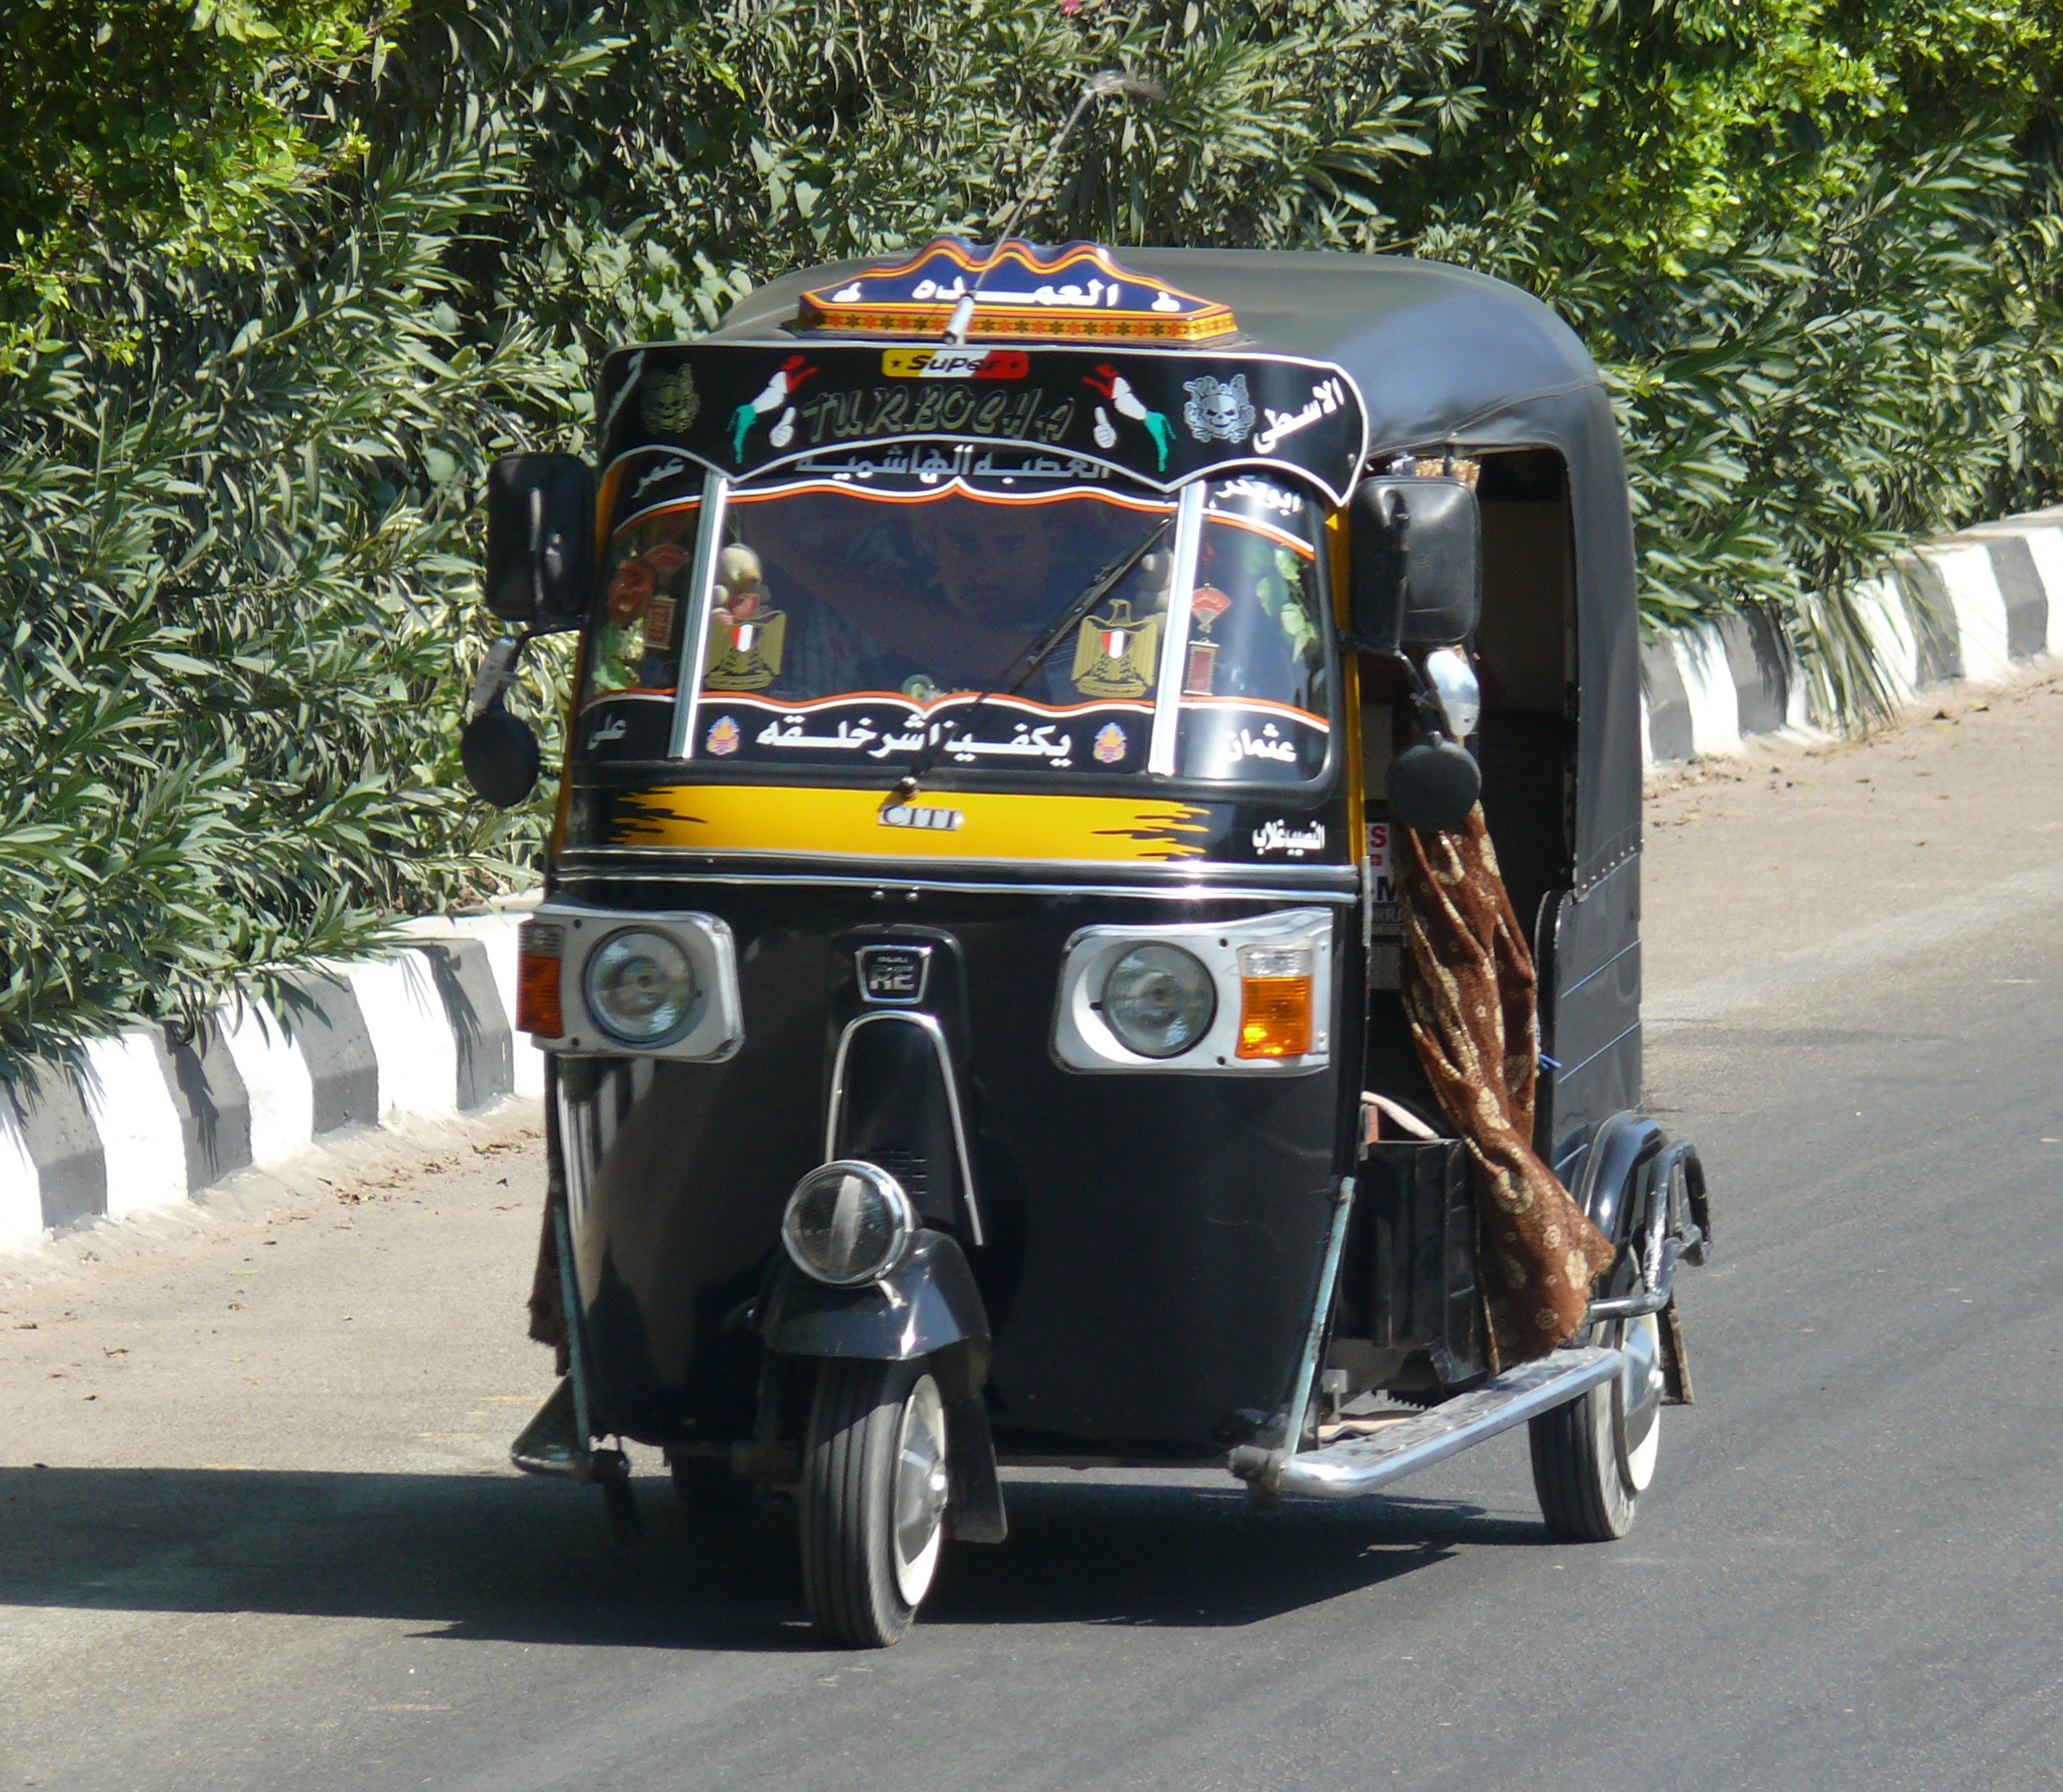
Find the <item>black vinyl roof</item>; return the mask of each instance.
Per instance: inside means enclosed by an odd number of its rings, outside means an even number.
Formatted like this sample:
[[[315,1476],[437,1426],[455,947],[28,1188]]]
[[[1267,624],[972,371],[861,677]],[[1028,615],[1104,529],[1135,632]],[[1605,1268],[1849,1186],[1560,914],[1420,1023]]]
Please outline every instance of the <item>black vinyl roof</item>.
[[[1231,306],[1241,327],[1241,336],[1212,346],[1296,355],[1337,363],[1354,379],[1367,407],[1372,447],[1401,448],[1470,437],[1479,420],[1600,384],[1597,369],[1578,338],[1547,306],[1506,283],[1451,265],[1407,258],[1305,252],[1115,248],[1110,252],[1120,265]],[[768,283],[738,303],[707,340],[786,341],[802,292],[849,278],[878,264],[879,259],[812,268]]]

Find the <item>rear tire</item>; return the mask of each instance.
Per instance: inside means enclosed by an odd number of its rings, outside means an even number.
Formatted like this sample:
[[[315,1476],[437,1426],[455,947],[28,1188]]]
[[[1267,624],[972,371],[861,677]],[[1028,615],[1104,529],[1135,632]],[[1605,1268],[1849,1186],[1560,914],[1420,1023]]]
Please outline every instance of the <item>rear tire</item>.
[[[822,1363],[810,1415],[802,1477],[800,1511],[802,1577],[810,1617],[826,1640],[861,1647],[885,1647],[901,1640],[932,1583],[943,1544],[948,1485],[944,1408],[937,1384],[922,1362],[890,1363],[832,1359]]]
[[[1660,1387],[1658,1323],[1651,1317],[1620,1323],[1613,1343],[1628,1350],[1631,1372],[1587,1391],[1574,1401],[1530,1422],[1530,1440],[1534,1480],[1543,1517],[1552,1536],[1564,1542],[1609,1542],[1625,1536],[1636,1518],[1639,1495],[1651,1481],[1659,1445]]]

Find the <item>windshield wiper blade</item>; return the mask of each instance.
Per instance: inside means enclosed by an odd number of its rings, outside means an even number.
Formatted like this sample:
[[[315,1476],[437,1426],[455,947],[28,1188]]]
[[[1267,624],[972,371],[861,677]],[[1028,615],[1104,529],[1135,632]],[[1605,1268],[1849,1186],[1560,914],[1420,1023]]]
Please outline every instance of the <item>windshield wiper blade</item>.
[[[999,674],[996,683],[982,691],[963,712],[941,722],[884,801],[884,807],[909,803],[940,756],[988,702],[1016,694],[1060,643],[1168,535],[1176,519],[1171,513],[1132,548],[1100,571],[1064,614]],[[1007,685],[1002,682],[1015,669],[1017,676]]]

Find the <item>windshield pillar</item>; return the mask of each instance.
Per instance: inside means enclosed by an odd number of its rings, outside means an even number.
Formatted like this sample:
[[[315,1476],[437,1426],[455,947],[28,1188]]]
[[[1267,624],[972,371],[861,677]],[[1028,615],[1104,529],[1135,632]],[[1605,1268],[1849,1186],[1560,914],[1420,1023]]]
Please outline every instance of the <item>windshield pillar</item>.
[[[1175,773],[1184,680],[1180,671],[1186,660],[1207,485],[1201,479],[1191,481],[1180,493],[1173,549],[1174,563],[1160,677],[1156,691],[1147,768],[1149,774],[1171,776]]]
[[[690,589],[690,602],[680,661],[680,673],[670,755],[674,759],[688,758],[694,739],[696,715],[705,675],[710,633],[709,612],[723,534],[730,481],[714,470],[705,476],[695,558]]]

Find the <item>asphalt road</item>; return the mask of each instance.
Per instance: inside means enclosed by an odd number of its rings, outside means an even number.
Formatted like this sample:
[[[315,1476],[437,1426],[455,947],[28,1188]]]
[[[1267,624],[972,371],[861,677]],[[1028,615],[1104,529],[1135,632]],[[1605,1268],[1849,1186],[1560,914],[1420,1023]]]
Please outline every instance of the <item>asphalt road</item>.
[[[778,1514],[694,1528],[656,1474],[640,1479],[649,1540],[633,1555],[608,1543],[594,1496],[506,1472],[500,1453],[549,1375],[520,1334],[538,1162],[516,1116],[334,1188],[309,1181],[139,1236],[95,1234],[0,1280],[0,1787],[298,1788],[649,1786],[1132,1788],[2035,1788],[2063,1784],[2063,1535],[2055,1469],[2063,1428],[2063,692],[2041,688],[1878,743],[1688,787],[1654,802],[1649,864],[1650,1103],[1706,1151],[1723,1259],[1682,1283],[1699,1405],[1666,1412],[1660,1469],[1632,1536],[1617,1546],[1554,1546],[1538,1524],[1521,1435],[1498,1440],[1373,1500],[1253,1517],[1223,1476],[1053,1475],[1011,1481],[1010,1542],[958,1550],[908,1641],[866,1656],[819,1649],[803,1624],[791,1528]]]

